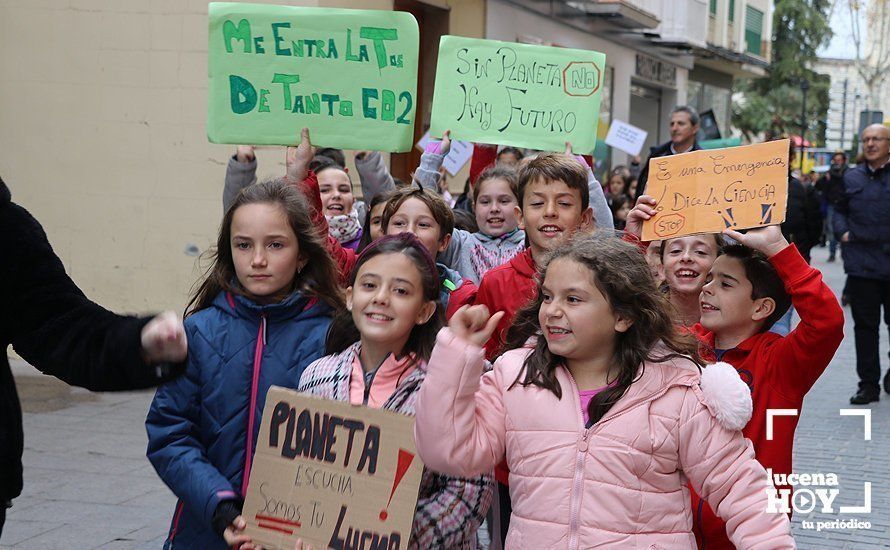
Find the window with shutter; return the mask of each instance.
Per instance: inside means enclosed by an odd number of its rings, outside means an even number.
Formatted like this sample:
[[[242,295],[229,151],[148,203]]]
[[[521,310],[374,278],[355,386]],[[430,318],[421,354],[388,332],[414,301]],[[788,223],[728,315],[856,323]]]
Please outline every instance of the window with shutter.
[[[750,6],[746,6],[745,21],[745,38],[747,45],[746,50],[747,52],[758,56],[762,55],[762,46],[761,44],[763,32],[763,18],[764,14],[759,10]]]

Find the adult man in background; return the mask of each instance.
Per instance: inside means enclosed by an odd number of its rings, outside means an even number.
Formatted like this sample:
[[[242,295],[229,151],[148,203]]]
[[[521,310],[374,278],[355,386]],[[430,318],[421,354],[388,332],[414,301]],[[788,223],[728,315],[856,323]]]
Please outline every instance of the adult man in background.
[[[860,379],[858,392],[850,399],[851,404],[862,405],[878,401],[880,396],[880,380],[879,331],[883,306],[885,322],[890,323],[890,215],[890,128],[879,124],[873,124],[864,129],[861,136],[864,161],[844,174],[844,189],[834,214],[833,225],[835,233],[841,244],[845,271],[848,275],[847,294],[854,322],[857,372]],[[883,380],[884,389],[890,394],[890,370]]]
[[[637,189],[633,202],[645,193],[649,170],[649,163],[651,159],[700,150],[700,146],[696,139],[696,135],[699,129],[700,118],[696,110],[688,106],[677,106],[670,113],[670,141],[650,148],[650,154],[639,175]]]

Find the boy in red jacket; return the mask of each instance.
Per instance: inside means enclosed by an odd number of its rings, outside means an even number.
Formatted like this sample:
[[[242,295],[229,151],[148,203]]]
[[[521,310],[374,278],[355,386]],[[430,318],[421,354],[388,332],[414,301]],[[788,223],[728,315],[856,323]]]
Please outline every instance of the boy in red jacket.
[[[832,290],[823,282],[821,272],[809,266],[796,248],[785,240],[778,225],[748,231],[745,235],[728,229],[725,234],[742,244],[728,246],[714,263],[700,297],[701,321],[691,329],[701,342],[700,350],[704,359],[724,361],[734,366],[752,390],[753,416],[742,432],[753,444],[757,458],[764,467],[776,474],[790,474],[792,470],[792,451],[795,431],[805,395],[828,366],[843,338],[844,314]],[[700,547],[709,550],[734,548],[726,536],[725,524],[693,493],[694,530]],[[792,303],[800,316],[801,322],[787,337],[767,332],[774,322],[781,318]],[[772,439],[767,439],[767,412],[771,409],[792,409],[798,411],[797,416],[775,416],[772,420]]]
[[[516,215],[520,219],[519,228],[526,232],[529,247],[508,262],[486,273],[482,279],[475,297],[475,304],[485,304],[491,312],[502,311],[506,312],[485,348],[487,357],[491,359],[499,352],[517,310],[534,297],[536,287],[534,278],[537,268],[535,261],[570,238],[576,230],[589,230],[593,224],[586,167],[573,157],[560,154],[546,154],[529,161],[520,168],[518,175],[518,194],[521,202],[516,208]],[[449,304],[449,314],[462,304],[455,300]]]

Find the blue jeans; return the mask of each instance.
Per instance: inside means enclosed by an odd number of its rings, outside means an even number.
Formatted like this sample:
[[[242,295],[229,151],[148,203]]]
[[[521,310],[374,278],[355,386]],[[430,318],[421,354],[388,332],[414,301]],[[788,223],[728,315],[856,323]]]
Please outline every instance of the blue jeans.
[[[790,333],[792,320],[794,309],[792,305],[783,317],[776,321],[774,325],[770,328],[770,332],[777,334],[784,337]]]
[[[835,213],[835,209],[831,204],[827,204],[827,208],[825,221],[829,244],[829,252],[831,257],[835,257],[838,245],[833,226],[833,220]]]

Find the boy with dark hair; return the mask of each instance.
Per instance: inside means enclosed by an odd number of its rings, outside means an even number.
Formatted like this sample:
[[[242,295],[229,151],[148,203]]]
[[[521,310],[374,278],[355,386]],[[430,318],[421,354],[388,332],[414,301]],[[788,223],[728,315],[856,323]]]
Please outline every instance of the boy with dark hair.
[[[790,474],[792,470],[792,454],[794,435],[804,397],[831,361],[843,338],[844,314],[831,289],[823,282],[821,273],[808,265],[795,246],[788,243],[777,225],[751,230],[744,234],[729,230],[724,233],[741,244],[726,247],[714,263],[700,297],[701,321],[691,329],[701,342],[700,350],[704,359],[724,361],[734,366],[751,389],[754,413],[742,433],[752,441],[758,461],[774,474]],[[694,530],[700,547],[710,550],[734,548],[726,536],[725,525],[697,495],[693,494]],[[785,337],[767,331],[793,305],[800,316],[800,324]],[[790,409],[798,412],[793,416],[779,416],[767,420],[768,410]]]

